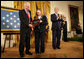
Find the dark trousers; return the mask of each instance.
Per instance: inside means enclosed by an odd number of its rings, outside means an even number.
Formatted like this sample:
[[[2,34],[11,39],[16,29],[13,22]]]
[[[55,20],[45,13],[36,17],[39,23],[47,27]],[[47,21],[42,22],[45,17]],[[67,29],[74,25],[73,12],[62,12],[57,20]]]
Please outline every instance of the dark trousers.
[[[44,49],[45,44],[44,46],[45,34],[45,30],[44,32],[36,31],[35,32],[35,51],[36,53],[43,52],[44,52],[45,47]],[[41,43],[41,44],[40,45],[40,43]],[[41,48],[39,48],[39,47],[40,47]],[[39,50],[40,49],[40,52]]]
[[[27,32],[24,31],[23,33],[21,30],[20,35],[20,39],[19,50],[20,54],[23,54],[24,52],[24,45],[26,45],[26,52],[29,52],[30,46],[30,38],[31,34],[30,31],[25,31]]]
[[[52,45],[55,50],[56,47],[60,47],[60,42],[61,34],[61,30],[52,30]]]
[[[67,41],[67,31],[63,31],[63,40],[66,41]]]

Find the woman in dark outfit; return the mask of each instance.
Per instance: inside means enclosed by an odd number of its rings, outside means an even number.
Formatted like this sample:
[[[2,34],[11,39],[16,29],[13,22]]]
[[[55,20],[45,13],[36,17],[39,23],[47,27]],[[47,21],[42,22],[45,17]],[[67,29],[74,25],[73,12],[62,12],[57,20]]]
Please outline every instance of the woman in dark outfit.
[[[63,38],[64,42],[65,42],[69,41],[67,39],[67,24],[66,17],[64,17],[64,21],[63,28]]]
[[[44,41],[45,41],[45,30],[46,30],[46,26],[49,23],[47,22],[47,17],[42,15],[40,10],[37,10],[37,12],[36,12],[36,16],[34,17],[34,20],[37,20],[38,24],[36,24],[34,29],[34,33],[35,33],[35,52],[36,54],[43,53],[45,51],[45,47],[44,47],[45,45],[44,45]],[[39,47],[40,47],[40,50],[39,50]],[[38,46],[41,45],[41,46]],[[40,42],[41,41],[41,42]],[[41,43],[41,44],[40,43]]]

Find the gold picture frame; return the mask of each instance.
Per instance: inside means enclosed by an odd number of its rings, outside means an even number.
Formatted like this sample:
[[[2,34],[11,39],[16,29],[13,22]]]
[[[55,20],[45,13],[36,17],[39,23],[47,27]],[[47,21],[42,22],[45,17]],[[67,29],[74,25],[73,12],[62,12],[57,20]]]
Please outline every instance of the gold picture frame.
[[[70,13],[70,7],[77,8],[78,8],[78,22],[80,22],[79,10],[79,7],[77,6],[72,5],[68,5],[69,16],[70,28],[70,32],[72,30],[71,27],[71,20],[70,16],[71,18]]]

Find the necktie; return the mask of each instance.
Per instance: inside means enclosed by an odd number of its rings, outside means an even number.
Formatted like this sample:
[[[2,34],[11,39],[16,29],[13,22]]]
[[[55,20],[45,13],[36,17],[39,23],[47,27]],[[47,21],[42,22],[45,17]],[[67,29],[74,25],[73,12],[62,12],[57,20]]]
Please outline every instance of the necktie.
[[[55,14],[56,16],[58,18],[58,14]],[[57,20],[59,19],[56,19],[56,21]]]
[[[57,12],[56,14],[55,14],[57,18],[58,16]]]
[[[30,19],[29,12],[27,10],[27,14],[29,19],[29,24],[31,22]]]
[[[29,19],[29,25],[31,22],[29,12],[27,10],[27,14]],[[32,30],[31,33],[32,35]],[[32,28],[33,30],[33,27]]]
[[[55,15],[58,17],[58,14]]]

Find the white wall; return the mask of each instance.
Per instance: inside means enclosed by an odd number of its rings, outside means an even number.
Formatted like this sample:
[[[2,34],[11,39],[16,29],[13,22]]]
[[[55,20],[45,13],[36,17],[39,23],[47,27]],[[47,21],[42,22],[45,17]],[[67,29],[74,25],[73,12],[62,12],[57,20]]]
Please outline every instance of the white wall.
[[[14,8],[14,1],[1,1],[1,6]]]

